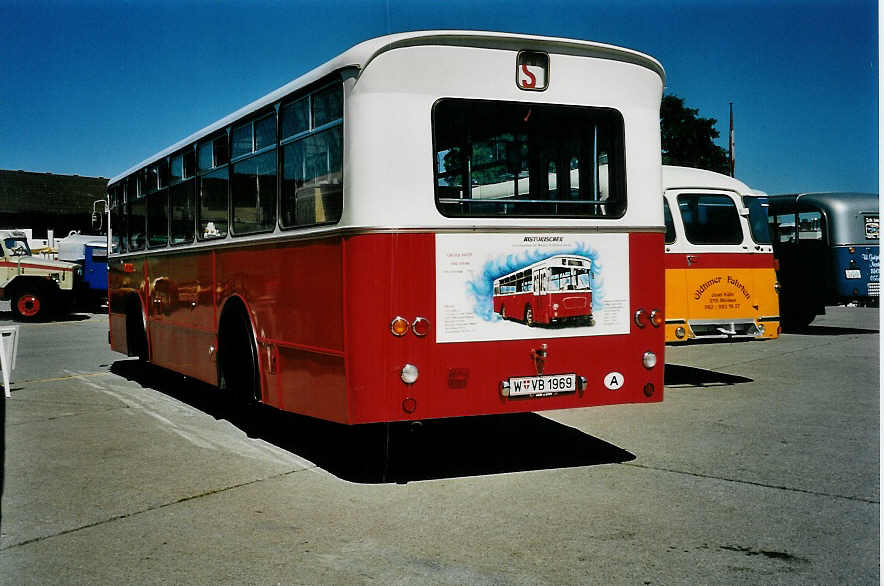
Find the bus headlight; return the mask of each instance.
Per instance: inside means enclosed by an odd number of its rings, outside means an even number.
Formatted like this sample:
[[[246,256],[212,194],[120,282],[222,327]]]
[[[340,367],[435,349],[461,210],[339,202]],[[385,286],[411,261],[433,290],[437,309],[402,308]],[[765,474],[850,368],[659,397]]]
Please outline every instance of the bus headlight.
[[[657,359],[656,354],[650,351],[644,353],[642,358],[642,362],[645,368],[650,370],[655,367],[657,363]]]
[[[680,326],[678,326],[675,330],[675,336],[680,339],[684,338],[686,332],[684,327]]]

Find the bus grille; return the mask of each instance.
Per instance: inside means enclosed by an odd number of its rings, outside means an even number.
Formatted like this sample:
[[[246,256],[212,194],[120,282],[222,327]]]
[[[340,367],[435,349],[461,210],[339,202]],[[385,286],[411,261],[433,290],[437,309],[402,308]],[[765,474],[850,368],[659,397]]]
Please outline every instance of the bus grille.
[[[738,320],[717,322],[713,320],[689,320],[689,325],[693,333],[696,338],[721,338],[744,337],[758,337],[761,333],[753,320]]]
[[[868,283],[868,295],[878,297],[879,295],[879,282]]]

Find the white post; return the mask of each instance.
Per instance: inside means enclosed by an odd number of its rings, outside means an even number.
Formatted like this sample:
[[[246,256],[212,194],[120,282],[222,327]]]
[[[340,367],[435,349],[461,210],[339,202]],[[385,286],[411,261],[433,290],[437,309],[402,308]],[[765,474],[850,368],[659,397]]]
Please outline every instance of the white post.
[[[0,327],[0,369],[2,369],[2,380],[4,387],[4,393],[6,398],[11,398],[11,381],[13,377],[17,353],[18,343],[18,336],[19,326],[8,326],[6,327]]]

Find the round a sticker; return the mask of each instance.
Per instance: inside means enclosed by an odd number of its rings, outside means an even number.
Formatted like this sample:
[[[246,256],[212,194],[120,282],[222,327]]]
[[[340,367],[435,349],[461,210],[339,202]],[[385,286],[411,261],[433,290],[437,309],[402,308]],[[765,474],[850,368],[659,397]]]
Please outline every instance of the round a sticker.
[[[624,378],[622,374],[618,372],[611,372],[606,375],[604,379],[604,383],[605,387],[611,390],[618,390],[623,386],[624,382]]]

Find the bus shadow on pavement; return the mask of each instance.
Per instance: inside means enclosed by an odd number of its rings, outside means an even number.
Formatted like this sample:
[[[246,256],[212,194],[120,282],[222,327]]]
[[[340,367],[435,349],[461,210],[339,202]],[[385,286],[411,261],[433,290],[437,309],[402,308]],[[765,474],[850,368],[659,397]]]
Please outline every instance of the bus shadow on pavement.
[[[170,371],[133,360],[120,360],[112,364],[110,372],[187,404],[216,418],[228,421],[251,437],[265,441],[307,460],[343,480],[360,483],[393,483],[573,467],[581,467],[623,462],[635,459],[635,455],[615,445],[534,413],[478,416],[431,420],[418,423],[404,422],[349,426],[282,411],[262,405],[246,408],[223,399],[219,390],[212,386]]]
[[[666,363],[664,373],[664,386],[669,387],[689,387],[731,386],[737,384],[753,382],[753,379],[741,376],[688,366]]]

